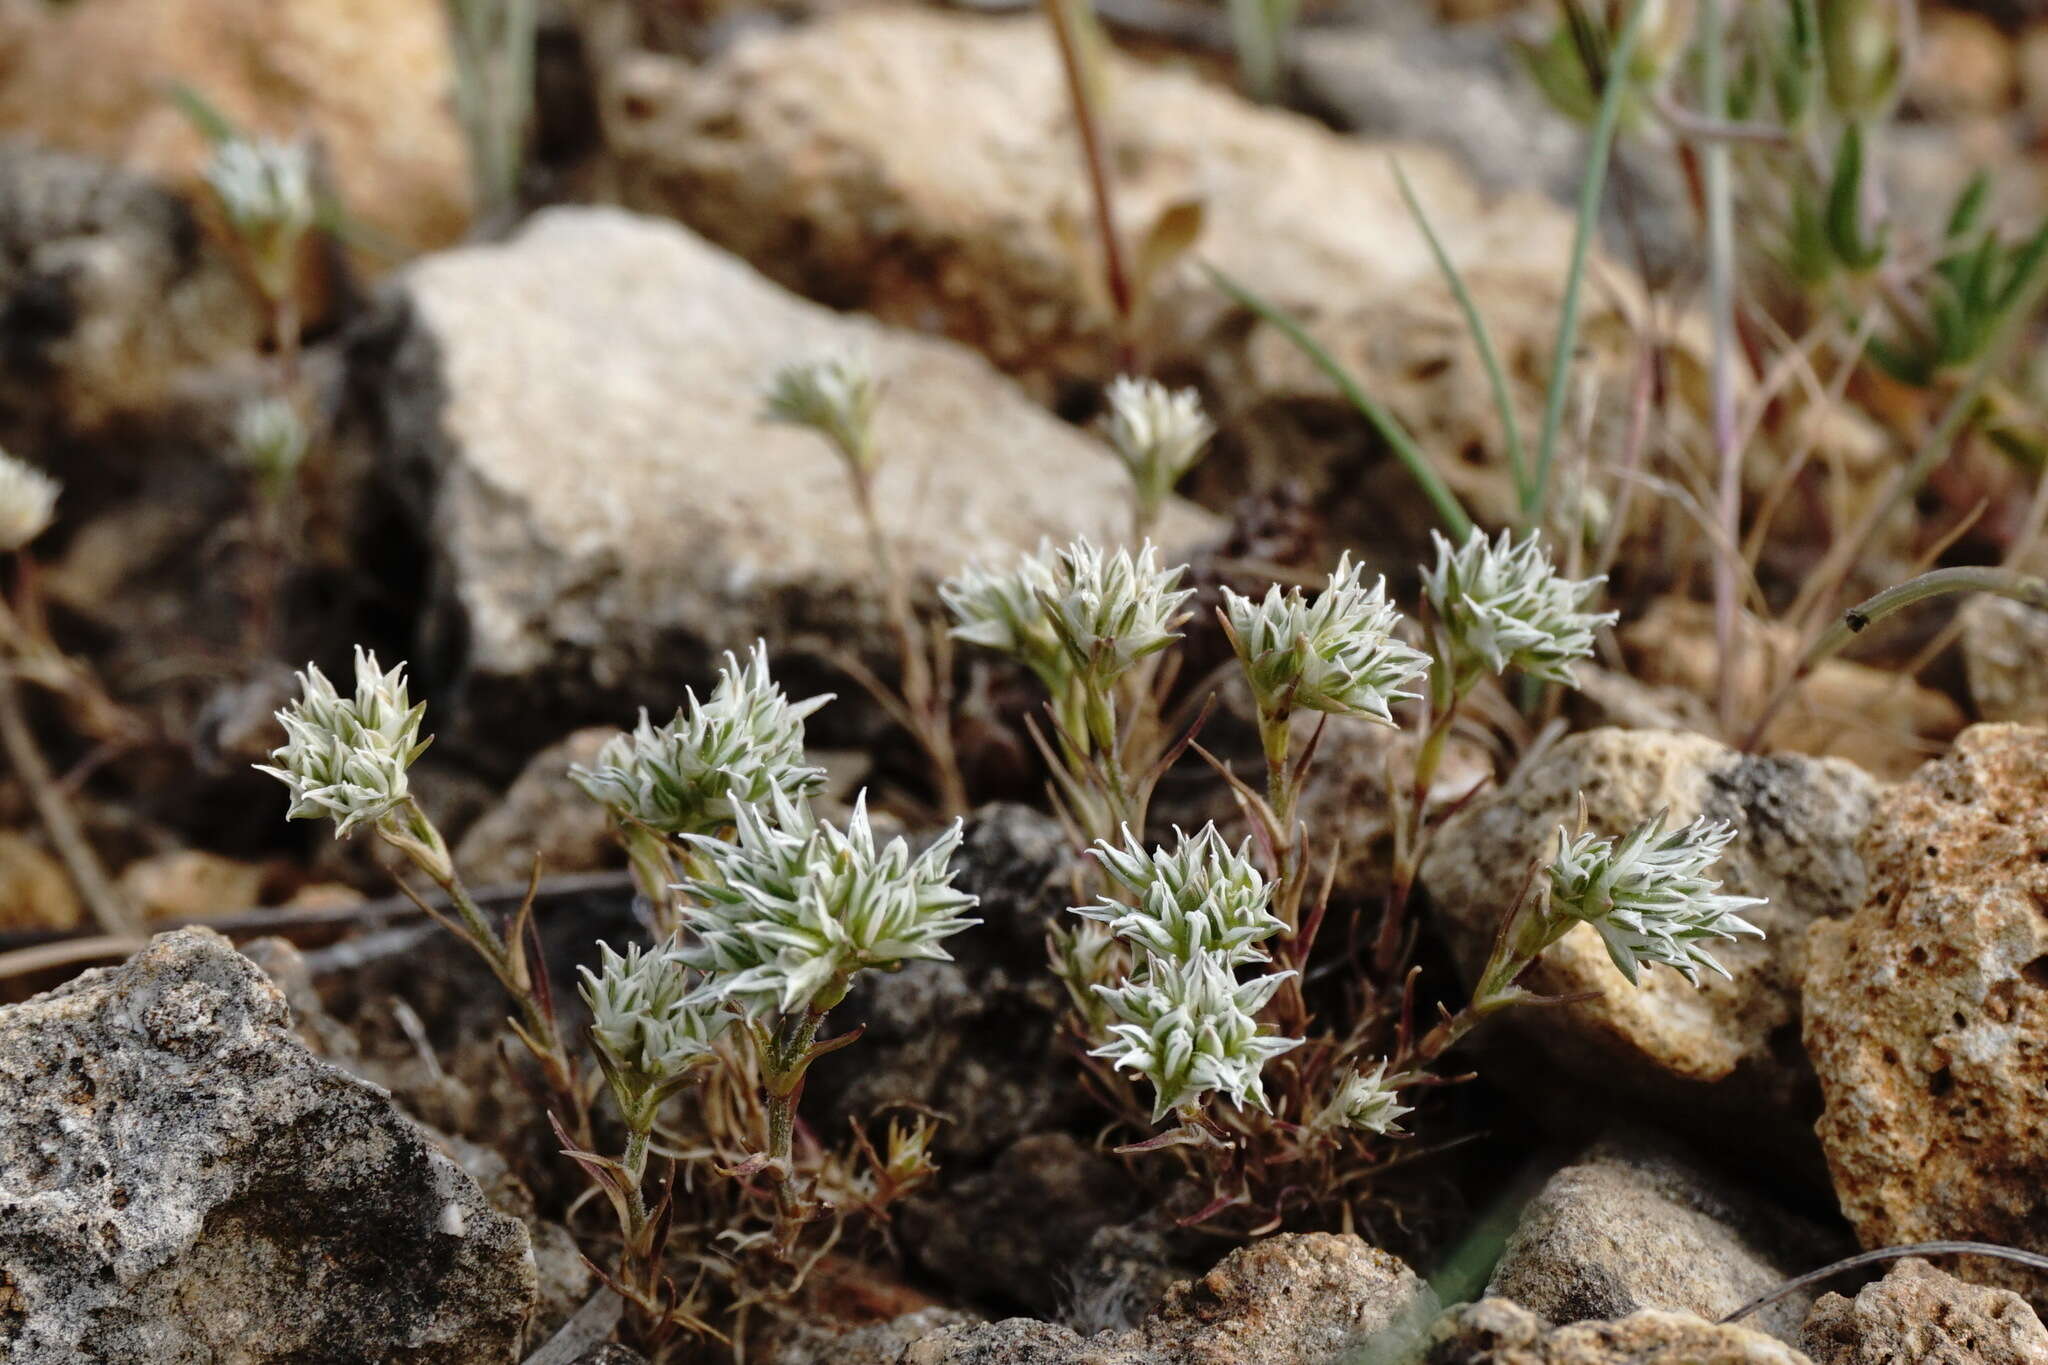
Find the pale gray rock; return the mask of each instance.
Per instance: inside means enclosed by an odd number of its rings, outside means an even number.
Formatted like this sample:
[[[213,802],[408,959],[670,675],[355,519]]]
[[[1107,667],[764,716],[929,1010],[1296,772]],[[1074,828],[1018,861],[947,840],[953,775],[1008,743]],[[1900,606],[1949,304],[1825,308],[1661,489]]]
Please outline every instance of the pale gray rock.
[[[1883,1278],[1862,1288],[1853,1298],[1831,1293],[1820,1298],[1804,1324],[1802,1347],[1819,1365],[1891,1365],[1895,1361],[1920,1365],[2048,1365],[2048,1330],[2026,1300],[2011,1291],[1968,1284],[1918,1258],[1898,1262]]]
[[[474,738],[515,714],[519,725],[627,718],[638,705],[674,705],[683,682],[707,683],[719,656],[764,636],[793,692],[838,690],[847,709],[857,688],[825,659],[855,652],[886,672],[894,659],[867,545],[840,459],[816,432],[762,421],[761,391],[778,367],[848,350],[867,351],[886,388],[877,419],[879,511],[898,559],[925,588],[976,556],[1002,561],[1047,537],[1117,539],[1129,523],[1123,470],[1100,442],[1050,416],[966,348],[847,317],[792,297],[735,258],[675,224],[611,209],[565,208],[538,214],[514,240],[426,257],[394,282],[386,326],[358,349],[358,376],[378,396],[374,422],[387,463],[406,485],[434,560],[425,656],[463,688],[463,725]],[[1162,542],[1185,545],[1208,533],[1208,518],[1178,504],[1159,528]]]
[[[1490,1297],[1450,1312],[1435,1327],[1424,1365],[1810,1365],[1808,1357],[1769,1336],[1739,1324],[1722,1325],[1685,1313],[1646,1309],[1618,1320],[1577,1323],[1554,1328],[1538,1315],[1507,1298]]]
[[[1524,1210],[1489,1283],[1488,1292],[1511,1299],[1557,1323],[1620,1318],[1642,1309],[1677,1310],[1716,1320],[1783,1282],[1849,1249],[1844,1240],[1703,1168],[1691,1155],[1660,1139],[1633,1135],[1603,1141],[1551,1177]],[[1749,1325],[1794,1342],[1812,1295],[1794,1295],[1760,1311]]]
[[[2048,610],[1988,594],[1979,594],[1963,605],[1960,612],[1960,643],[1970,695],[1977,718],[1984,721],[2048,723]]]
[[[1584,1084],[1754,1146],[1811,1151],[1806,1127],[1817,1107],[1813,1079],[1797,1041],[1807,927],[1857,909],[1865,898],[1866,876],[1857,845],[1880,789],[1872,778],[1846,761],[1790,755],[1753,757],[1697,734],[1601,729],[1574,735],[1445,823],[1421,872],[1438,917],[1465,972],[1477,972],[1499,921],[1536,866],[1554,854],[1558,829],[1575,824],[1582,794],[1592,829],[1612,836],[1665,809],[1674,827],[1702,815],[1735,823],[1739,835],[1714,873],[1731,893],[1765,897],[1769,903],[1747,915],[1767,936],[1715,944],[1713,954],[1731,976],[1704,974],[1697,989],[1669,969],[1650,969],[1633,989],[1613,966],[1591,926],[1578,926],[1547,951],[1523,982],[1545,996],[1597,992],[1599,997],[1563,1008],[1511,1012],[1501,1019]]]
[[[241,1365],[318,1359],[473,1365],[512,1361],[536,1291],[534,1262],[520,1221],[493,1210],[473,1182],[376,1088],[316,1059],[292,1033],[283,995],[218,934],[191,928],[159,936],[125,965],[89,972],[54,991],[0,1011],[0,1088],[14,1098],[0,1110],[0,1277],[9,1311],[0,1314],[0,1356],[23,1365],[89,1360],[174,1365]]]

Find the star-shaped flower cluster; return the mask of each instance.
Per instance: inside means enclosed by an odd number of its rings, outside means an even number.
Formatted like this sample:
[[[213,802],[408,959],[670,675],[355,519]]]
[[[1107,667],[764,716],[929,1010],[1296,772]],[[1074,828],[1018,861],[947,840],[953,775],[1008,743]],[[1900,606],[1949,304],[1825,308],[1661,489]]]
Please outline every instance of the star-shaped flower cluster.
[[[1110,410],[1105,433],[1110,445],[1131,475],[1142,519],[1151,520],[1166,501],[1179,479],[1199,460],[1216,427],[1202,411],[1199,395],[1192,389],[1174,391],[1151,379],[1120,376],[1109,384],[1107,394]]]
[[[1135,906],[1106,896],[1090,907],[1076,907],[1074,913],[1104,924],[1148,957],[1187,961],[1200,954],[1214,954],[1229,967],[1268,960],[1258,944],[1285,928],[1283,922],[1268,911],[1273,888],[1248,856],[1248,845],[1232,850],[1211,821],[1190,838],[1176,829],[1177,847],[1146,850],[1125,826],[1123,848],[1099,840],[1092,852],[1112,878],[1135,898]]]
[[[581,995],[592,1012],[592,1036],[611,1067],[650,1088],[673,1081],[712,1055],[713,1044],[732,1019],[700,990],[676,955],[673,942],[645,951],[631,944],[623,957],[601,942],[599,970],[582,969]]]
[[[1349,1129],[1367,1132],[1382,1136],[1399,1132],[1398,1120],[1413,1110],[1399,1102],[1398,1078],[1386,1077],[1386,1061],[1379,1061],[1369,1073],[1356,1067],[1345,1074],[1329,1102],[1311,1122],[1311,1126],[1326,1131]]]
[[[430,743],[419,736],[425,705],[410,705],[403,663],[386,673],[380,669],[375,654],[357,647],[354,656],[354,696],[343,698],[315,664],[298,675],[302,696],[277,713],[288,741],[270,754],[274,764],[256,766],[286,784],[293,796],[288,819],[333,818],[339,838],[360,824],[377,822],[410,800],[408,767]]]
[[[859,473],[870,472],[878,458],[872,428],[882,389],[867,355],[857,350],[786,366],[775,374],[764,395],[764,413],[768,420],[809,427],[826,438]]]
[[[1301,1041],[1263,1032],[1255,1017],[1292,972],[1267,973],[1240,984],[1221,955],[1203,952],[1181,960],[1151,957],[1141,974],[1116,987],[1096,987],[1116,1022],[1109,1025],[1110,1041],[1090,1053],[1145,1078],[1155,1090],[1154,1122],[1179,1109],[1193,1109],[1212,1093],[1224,1095],[1236,1108],[1269,1109],[1259,1078],[1265,1062],[1298,1046]]]
[[[1573,580],[1559,574],[1542,546],[1540,533],[1532,533],[1518,544],[1507,530],[1494,542],[1477,529],[1459,548],[1435,532],[1436,564],[1422,575],[1424,595],[1449,642],[1449,661],[1458,678],[1519,671],[1544,681],[1574,685],[1570,664],[1593,653],[1595,631],[1614,622],[1617,614],[1583,611],[1605,579]]]
[[[1312,604],[1297,587],[1284,594],[1275,584],[1260,601],[1224,589],[1224,617],[1262,713],[1281,716],[1294,709],[1362,717],[1392,726],[1391,702],[1420,695],[1407,689],[1428,675],[1429,657],[1398,639],[1399,612],[1386,598],[1384,578],[1365,588],[1362,566],[1354,565],[1347,553]]]

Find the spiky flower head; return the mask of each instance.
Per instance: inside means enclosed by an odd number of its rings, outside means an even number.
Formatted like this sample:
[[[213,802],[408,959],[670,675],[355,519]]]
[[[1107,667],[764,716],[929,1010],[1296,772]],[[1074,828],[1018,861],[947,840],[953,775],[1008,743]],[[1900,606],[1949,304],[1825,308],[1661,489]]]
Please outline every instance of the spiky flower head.
[[[1310,1126],[1323,1131],[1356,1130],[1383,1136],[1399,1132],[1398,1120],[1413,1110],[1399,1102],[1399,1077],[1389,1078],[1385,1075],[1387,1063],[1382,1059],[1370,1072],[1355,1067],[1346,1073],[1329,1101],[1311,1121]]]
[[[980,921],[962,916],[978,899],[952,887],[950,859],[960,840],[958,820],[914,858],[901,836],[878,844],[861,794],[845,832],[816,819],[807,805],[774,789],[764,805],[740,805],[734,842],[694,834],[684,835],[711,872],[684,885],[692,901],[681,914],[695,941],[676,950],[677,958],[709,975],[708,991],[736,1001],[752,1015],[831,1007],[856,972],[921,959],[950,960],[940,941]]]
[[[1574,921],[1586,921],[1598,931],[1616,968],[1634,985],[1642,963],[1668,965],[1696,986],[1701,968],[1729,975],[1703,948],[1702,941],[1764,934],[1741,916],[1747,909],[1767,903],[1759,898],[1720,894],[1721,883],[1705,875],[1734,839],[1734,826],[1702,818],[1665,834],[1661,811],[1619,840],[1559,829],[1557,853],[1549,868],[1547,913],[1559,934]]]
[[[282,142],[265,137],[233,137],[220,144],[203,172],[230,225],[248,249],[260,283],[273,299],[282,297],[289,284],[298,243],[316,221],[317,212],[311,151],[304,141]]]
[[[280,395],[267,395],[249,400],[238,407],[233,420],[234,453],[239,462],[254,473],[273,494],[285,488],[295,476],[310,447],[310,434],[295,404]]]
[[[859,475],[871,471],[878,458],[872,427],[881,389],[867,353],[851,350],[786,366],[776,372],[764,393],[764,415],[768,420],[809,427],[825,437]]]
[[[0,553],[11,553],[24,548],[51,525],[60,488],[59,483],[31,465],[0,450]]]
[[[408,768],[432,740],[419,737],[425,705],[409,703],[404,662],[384,673],[374,653],[357,646],[354,652],[354,695],[344,698],[315,664],[298,675],[302,696],[277,713],[288,741],[270,754],[274,764],[256,767],[285,783],[292,793],[290,819],[333,818],[337,837],[348,835],[358,824],[378,822],[410,800]]]
[[[1276,715],[1299,709],[1366,718],[1392,726],[1391,702],[1420,695],[1405,689],[1427,676],[1429,657],[1396,637],[1400,614],[1387,599],[1383,577],[1368,590],[1362,583],[1363,570],[1344,555],[1324,590],[1310,604],[1297,586],[1285,594],[1274,584],[1261,602],[1224,589],[1224,613],[1232,639],[1262,712]]]
[[[1267,959],[1258,944],[1286,927],[1268,908],[1274,889],[1248,856],[1249,843],[1232,850],[1212,821],[1190,837],[1176,828],[1176,847],[1147,850],[1125,825],[1122,848],[1100,840],[1092,851],[1113,880],[1133,896],[1135,905],[1106,896],[1093,906],[1075,907],[1075,914],[1103,923],[1150,958],[1185,961],[1202,954],[1212,954],[1231,966]]]
[[[665,1085],[712,1055],[713,1044],[734,1017],[701,994],[684,966],[675,958],[673,942],[647,951],[631,944],[623,957],[601,942],[599,970],[582,967],[581,995],[592,1012],[592,1035],[611,1073],[618,1074],[632,1092]]]
[[[1151,379],[1118,376],[1106,391],[1110,410],[1106,428],[1107,439],[1132,478],[1141,519],[1149,523],[1163,505],[1181,476],[1197,463],[1216,428],[1202,410],[1199,395],[1192,389],[1173,391]]]
[[[1008,655],[1027,665],[1050,690],[1057,691],[1072,668],[1046,606],[1058,584],[1055,573],[1056,553],[1049,541],[1042,540],[1037,553],[1023,556],[1010,571],[997,571],[975,562],[939,586],[939,595],[956,623],[950,632],[954,638]]]
[[[1051,567],[1053,583],[1043,599],[1054,631],[1077,669],[1105,686],[1145,658],[1168,647],[1177,638],[1182,606],[1194,590],[1176,588],[1185,566],[1161,569],[1158,549],[1148,540],[1135,558],[1126,548],[1107,554],[1082,537],[1058,551]]]
[[[1177,1109],[1195,1108],[1211,1093],[1221,1093],[1237,1108],[1269,1109],[1259,1080],[1264,1062],[1299,1045],[1301,1041],[1261,1032],[1256,1016],[1291,972],[1268,973],[1239,984],[1227,962],[1218,954],[1198,953],[1184,960],[1152,958],[1141,974],[1116,987],[1095,988],[1118,1022],[1109,1025],[1110,1041],[1090,1054],[1143,1077],[1155,1088],[1154,1122]]]
[[[1437,557],[1434,569],[1423,571],[1423,591],[1450,645],[1450,664],[1461,681],[1489,671],[1500,675],[1514,669],[1544,681],[1575,685],[1570,664],[1593,653],[1595,630],[1614,622],[1616,613],[1585,612],[1582,608],[1597,592],[1605,577],[1574,581],[1559,574],[1542,546],[1540,532],[1533,532],[1518,544],[1505,529],[1496,542],[1477,529],[1459,548],[1433,530]]]
[[[832,699],[830,693],[791,703],[771,676],[765,642],[756,642],[744,666],[730,653],[708,701],[700,701],[692,690],[669,723],[655,728],[644,710],[635,729],[606,741],[590,767],[571,766],[569,777],[617,817],[665,834],[711,833],[735,822],[739,810],[778,791],[801,798],[821,788],[825,771],[804,762],[804,718]]]

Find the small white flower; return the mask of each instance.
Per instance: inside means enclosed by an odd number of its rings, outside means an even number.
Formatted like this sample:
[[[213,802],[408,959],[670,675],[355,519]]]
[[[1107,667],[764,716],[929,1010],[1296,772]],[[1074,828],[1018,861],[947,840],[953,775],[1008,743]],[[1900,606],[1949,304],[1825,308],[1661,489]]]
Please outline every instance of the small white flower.
[[[60,489],[59,483],[34,467],[0,450],[0,553],[10,553],[24,548],[51,525]]]
[[[866,353],[850,351],[838,355],[789,365],[777,371],[764,394],[764,414],[768,420],[810,427],[825,437],[859,473],[870,471],[878,458],[871,428],[881,389]]]
[[[273,293],[287,286],[298,242],[317,220],[311,151],[306,143],[235,137],[221,144],[202,173],[217,197],[229,223],[251,251],[261,284]]]
[[[832,699],[829,694],[791,703],[771,677],[765,643],[757,642],[744,666],[730,653],[709,700],[701,703],[692,691],[670,722],[656,729],[643,709],[635,730],[616,736],[601,748],[591,767],[572,766],[568,775],[588,794],[619,817],[664,833],[710,833],[733,823],[741,806],[766,800],[772,790],[803,797],[821,788],[825,771],[805,764],[803,719]]]
[[[1109,555],[1083,538],[1058,551],[1045,601],[1054,631],[1077,669],[1105,686],[1147,657],[1177,641],[1182,606],[1194,591],[1175,587],[1186,566],[1161,569],[1158,549],[1148,540],[1135,558],[1124,548]]]
[[[298,675],[302,696],[276,714],[287,735],[287,743],[270,754],[275,765],[255,765],[287,785],[293,797],[288,819],[334,818],[339,838],[361,823],[375,823],[410,799],[407,769],[431,741],[418,736],[426,705],[409,703],[404,663],[383,673],[374,654],[356,646],[354,657],[354,697],[344,699],[315,664]]]
[[[1056,588],[1056,555],[1049,541],[1041,541],[1037,554],[1023,556],[1012,570],[998,573],[976,562],[939,586],[939,595],[955,621],[952,637],[1009,655],[1026,665],[1056,694],[1069,670],[1069,662],[1046,605]]]
[[[1090,907],[1075,907],[1073,913],[1104,924],[1152,958],[1183,962],[1207,953],[1232,966],[1267,959],[1259,944],[1286,926],[1267,909],[1274,889],[1248,856],[1248,844],[1233,851],[1211,821],[1190,838],[1176,829],[1177,848],[1155,848],[1148,854],[1126,825],[1123,849],[1100,840],[1092,852],[1113,879],[1137,898],[1135,906],[1107,897]]]
[[[629,1077],[634,1088],[642,1089],[669,1083],[712,1054],[713,1044],[733,1018],[699,993],[684,966],[675,959],[673,943],[645,952],[635,944],[622,956],[600,942],[600,966],[596,973],[584,966],[580,993],[593,1014],[592,1037],[615,1069]]]
[[[1423,572],[1423,592],[1451,645],[1450,663],[1461,680],[1488,670],[1499,675],[1515,669],[1544,681],[1574,685],[1570,664],[1593,653],[1595,630],[1614,622],[1617,614],[1581,611],[1605,579],[1571,580],[1559,575],[1543,548],[1539,532],[1516,545],[1507,530],[1493,543],[1477,528],[1461,548],[1432,531],[1437,553],[1436,566]]]
[[[267,395],[244,402],[237,410],[233,422],[235,453],[240,462],[272,487],[282,487],[294,477],[310,446],[310,435],[295,405],[278,395]]]
[[[1126,467],[1135,487],[1141,515],[1149,521],[1169,497],[1176,483],[1199,459],[1216,428],[1203,412],[1198,394],[1191,389],[1174,392],[1154,380],[1120,376],[1110,383],[1107,393],[1110,410],[1105,432],[1112,448]]]
[[[1429,657],[1396,638],[1400,614],[1386,599],[1384,578],[1368,590],[1362,584],[1363,567],[1352,564],[1347,553],[1312,604],[1297,587],[1284,595],[1275,584],[1260,602],[1224,589],[1224,611],[1234,643],[1263,713],[1283,714],[1296,708],[1369,719],[1392,726],[1391,702],[1419,695],[1405,689],[1427,676]]]
[[[1700,818],[1684,828],[1663,834],[1663,811],[1637,826],[1619,842],[1584,832],[1575,838],[1560,827],[1557,854],[1548,870],[1549,890],[1546,910],[1557,933],[1574,921],[1589,922],[1598,931],[1616,968],[1634,985],[1641,963],[1668,965],[1697,986],[1700,968],[1729,975],[1703,948],[1702,940],[1764,935],[1741,914],[1766,902],[1759,898],[1719,894],[1720,883],[1703,875],[1722,855],[1736,834],[1733,826]]]
[[[831,1007],[856,971],[890,967],[915,959],[951,960],[939,942],[979,921],[961,916],[977,899],[952,887],[950,858],[961,839],[958,820],[914,858],[902,837],[877,845],[861,794],[845,832],[818,821],[806,806],[773,789],[765,806],[741,805],[734,843],[694,834],[684,836],[709,866],[712,875],[685,884],[692,900],[681,912],[696,940],[676,950],[677,959],[708,974],[710,993],[739,1002],[751,1015]]]
[[[1381,1061],[1368,1073],[1355,1068],[1347,1072],[1328,1103],[1310,1122],[1310,1127],[1325,1131],[1355,1129],[1383,1136],[1399,1132],[1398,1120],[1413,1110],[1399,1102],[1398,1078],[1386,1078],[1386,1061]]]
[[[1300,1045],[1301,1041],[1261,1032],[1255,1017],[1291,972],[1269,973],[1240,984],[1225,961],[1217,954],[1199,953],[1183,961],[1152,958],[1141,975],[1115,988],[1095,988],[1118,1022],[1110,1025],[1111,1041],[1090,1053],[1145,1078],[1155,1089],[1154,1122],[1177,1109],[1192,1108],[1213,1092],[1226,1096],[1236,1108],[1269,1109],[1259,1079],[1265,1062]]]

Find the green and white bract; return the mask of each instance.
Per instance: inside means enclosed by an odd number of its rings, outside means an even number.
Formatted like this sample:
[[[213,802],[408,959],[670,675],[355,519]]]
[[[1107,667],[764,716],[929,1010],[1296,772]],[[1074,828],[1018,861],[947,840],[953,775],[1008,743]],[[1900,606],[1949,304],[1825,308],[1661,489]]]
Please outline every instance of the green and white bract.
[[[1697,986],[1700,968],[1729,975],[1702,947],[1702,940],[1764,935],[1741,914],[1765,900],[1719,893],[1721,883],[1704,876],[1734,839],[1734,827],[1701,817],[1686,827],[1664,834],[1662,811],[1618,841],[1588,833],[1573,837],[1560,828],[1557,855],[1548,869],[1549,889],[1547,912],[1559,933],[1572,919],[1590,923],[1602,937],[1613,964],[1634,985],[1642,963],[1667,965]]]
[[[1142,516],[1149,518],[1157,513],[1182,475],[1198,461],[1216,428],[1202,410],[1198,394],[1192,389],[1173,391],[1151,379],[1118,376],[1107,389],[1110,414],[1106,426],[1107,440],[1130,474]]]
[[[770,676],[765,644],[757,641],[744,668],[731,653],[708,702],[700,702],[692,691],[669,723],[655,728],[643,709],[637,727],[606,742],[590,768],[573,766],[568,774],[586,793],[623,819],[669,834],[706,834],[735,823],[743,807],[766,800],[773,791],[804,798],[821,788],[825,772],[804,762],[804,718],[832,699],[829,694],[791,703]]]
[[[1126,825],[1123,849],[1099,840],[1092,852],[1112,878],[1137,898],[1135,907],[1105,896],[1094,906],[1076,907],[1073,913],[1104,924],[1153,960],[1186,961],[1204,953],[1216,956],[1227,966],[1268,960],[1258,944],[1286,927],[1267,909],[1274,889],[1249,858],[1246,846],[1232,851],[1212,822],[1190,837],[1175,829],[1178,845],[1172,852],[1161,846],[1148,853]]]
[[[672,944],[645,951],[631,944],[623,957],[601,942],[599,971],[583,967],[580,993],[592,1012],[594,1040],[615,1068],[655,1085],[671,1080],[712,1054],[713,1044],[734,1016],[716,1007],[696,988],[684,966],[674,958]]]
[[[342,697],[314,664],[298,675],[302,696],[276,715],[288,735],[286,744],[271,753],[274,765],[255,765],[286,784],[293,794],[288,819],[334,818],[338,837],[349,834],[358,823],[375,823],[410,800],[408,768],[430,742],[418,737],[425,706],[409,704],[404,663],[384,673],[374,654],[357,646],[354,655],[355,692],[352,698]]]
[[[881,391],[866,353],[850,351],[842,354],[789,365],[777,371],[764,394],[764,411],[769,420],[809,427],[825,437],[859,473],[869,472],[877,460],[877,450],[872,438],[872,426]]]
[[[1221,955],[1199,952],[1185,961],[1152,957],[1141,974],[1117,987],[1097,986],[1096,991],[1117,1021],[1109,1026],[1110,1041],[1090,1054],[1145,1078],[1155,1090],[1154,1122],[1177,1109],[1191,1109],[1212,1093],[1224,1095],[1239,1109],[1269,1110],[1260,1082],[1263,1063],[1300,1045],[1300,1040],[1262,1033],[1255,1017],[1291,972],[1269,973],[1240,984]]]
[[[1055,633],[1078,670],[1104,686],[1177,639],[1181,608],[1194,590],[1176,588],[1185,566],[1161,569],[1158,549],[1148,540],[1135,558],[1126,548],[1107,554],[1082,537],[1057,552],[1044,602]]]
[[[1002,573],[974,563],[940,585],[938,593],[956,623],[950,632],[954,638],[1011,656],[1029,667],[1049,689],[1057,692],[1070,670],[1066,653],[1045,604],[1056,589],[1055,553],[1049,541],[1042,540],[1037,554],[1023,556],[1013,569]]]
[[[839,1000],[854,973],[918,959],[950,960],[940,941],[979,922],[962,915],[977,899],[952,887],[950,859],[961,838],[958,820],[914,858],[901,836],[878,845],[861,794],[845,832],[817,820],[806,805],[775,789],[764,804],[739,806],[733,843],[695,834],[684,836],[712,873],[684,884],[692,900],[681,913],[696,941],[674,950],[677,959],[708,974],[707,991],[738,1002],[750,1015],[828,1009]]]
[[[1362,585],[1363,570],[1346,554],[1312,604],[1297,587],[1283,594],[1276,584],[1258,601],[1224,588],[1224,615],[1262,713],[1279,714],[1297,708],[1394,724],[1391,702],[1420,695],[1405,689],[1427,676],[1429,657],[1401,641],[1395,633],[1401,614],[1386,598],[1384,578],[1368,589]]]
[[[1385,1077],[1386,1061],[1380,1061],[1369,1073],[1355,1068],[1346,1073],[1329,1102],[1311,1122],[1311,1126],[1327,1131],[1353,1129],[1383,1136],[1399,1132],[1398,1120],[1413,1110],[1399,1102],[1397,1086]]]
[[[246,401],[237,409],[232,423],[236,458],[246,467],[274,488],[291,481],[310,448],[310,435],[296,407],[287,399],[277,395],[267,395]]]
[[[1435,567],[1422,573],[1423,593],[1450,643],[1450,663],[1460,681],[1486,671],[1501,675],[1513,669],[1544,681],[1576,685],[1570,664],[1593,653],[1595,630],[1616,621],[1616,614],[1581,611],[1605,579],[1572,580],[1559,575],[1543,549],[1539,532],[1516,545],[1509,530],[1492,542],[1476,528],[1462,547],[1456,547],[1433,530],[1437,557]]]
[[[51,525],[60,489],[59,483],[34,467],[0,450],[0,553],[11,553],[25,547]]]
[[[202,174],[218,199],[231,227],[274,270],[285,267],[281,257],[314,225],[317,217],[311,152],[304,142],[281,142],[266,138],[235,138],[220,144]]]

